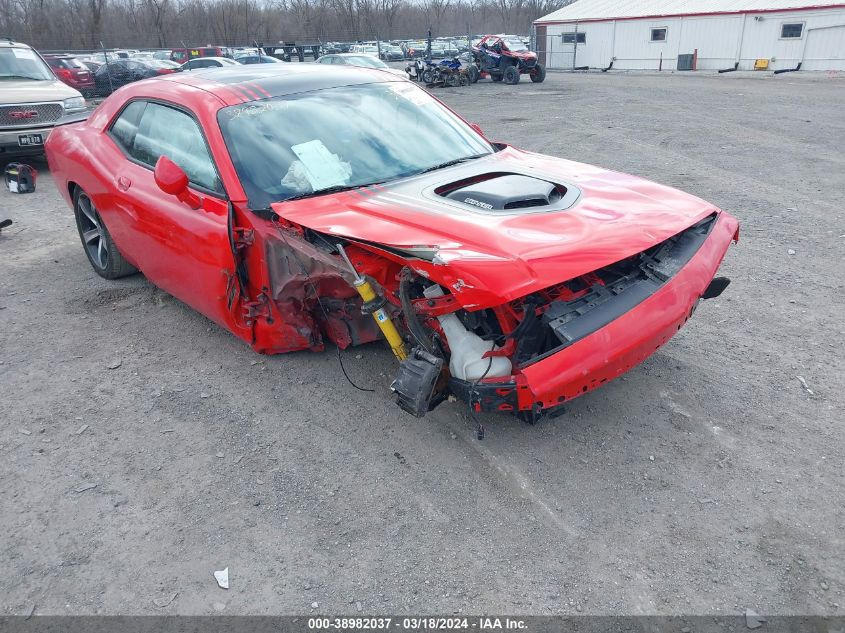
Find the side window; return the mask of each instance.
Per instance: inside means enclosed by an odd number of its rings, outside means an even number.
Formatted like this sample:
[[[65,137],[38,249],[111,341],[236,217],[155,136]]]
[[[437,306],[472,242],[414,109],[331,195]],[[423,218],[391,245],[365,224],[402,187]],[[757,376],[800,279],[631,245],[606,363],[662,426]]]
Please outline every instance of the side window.
[[[165,155],[179,165],[186,173],[191,183],[208,190],[223,194],[223,189],[199,127],[195,120],[187,114],[177,109],[159,104],[150,102],[146,106],[140,118],[134,140],[129,151],[131,157],[153,168],[160,157]]]
[[[138,123],[146,105],[146,102],[140,101],[134,101],[124,108],[122,112],[112,125],[110,133],[115,142],[127,153],[129,153],[135,138],[138,127]]]
[[[667,33],[668,29],[665,27],[657,27],[655,28],[651,28],[651,42],[659,42],[661,43],[667,41]]]

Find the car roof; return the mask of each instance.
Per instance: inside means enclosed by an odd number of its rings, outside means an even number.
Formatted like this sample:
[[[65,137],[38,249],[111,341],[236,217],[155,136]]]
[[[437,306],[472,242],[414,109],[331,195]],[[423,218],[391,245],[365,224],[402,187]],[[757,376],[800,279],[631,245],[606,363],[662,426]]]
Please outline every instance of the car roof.
[[[5,36],[0,38],[0,47],[7,48],[31,48],[29,45],[22,42],[16,41],[10,38],[6,38]]]
[[[217,56],[203,56],[201,57],[196,57],[189,59],[186,63],[197,61],[208,61],[206,60],[218,61],[223,60],[227,62],[234,62],[234,60],[230,58],[223,57]]]
[[[241,102],[284,96],[297,93],[345,86],[396,81],[396,77],[375,68],[318,64],[254,64],[202,69],[188,73],[177,73],[157,78],[152,81],[171,82],[200,89],[216,95],[225,101],[230,101],[234,92]]]

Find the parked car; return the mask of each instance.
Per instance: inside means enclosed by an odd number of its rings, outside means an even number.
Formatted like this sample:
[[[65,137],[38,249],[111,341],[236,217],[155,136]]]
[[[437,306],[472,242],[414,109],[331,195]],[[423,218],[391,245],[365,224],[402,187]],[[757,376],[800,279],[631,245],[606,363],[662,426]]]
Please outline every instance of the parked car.
[[[179,71],[184,66],[173,61],[160,59],[149,58],[145,59],[140,59],[141,62],[160,70],[159,74],[166,74]]]
[[[460,52],[458,46],[454,42],[450,41],[448,42],[444,42],[443,46],[444,52],[446,57],[451,58],[457,56]]]
[[[96,65],[98,67],[107,61],[115,61],[120,58],[112,52],[99,52],[93,53],[79,54],[75,55],[78,60],[88,66],[89,66],[89,62]]]
[[[430,59],[442,59],[446,58],[446,51],[445,47],[441,44],[436,43],[432,43],[430,51]]]
[[[325,55],[317,59],[316,62],[322,64],[347,65],[380,69],[395,74],[404,78],[406,76],[404,71],[389,66],[381,60],[370,55],[354,53],[339,54]]]
[[[238,65],[239,62],[234,59],[223,57],[206,57],[189,60],[179,67],[183,71],[187,71],[228,66],[234,65]]]
[[[285,63],[277,58],[265,55],[246,55],[235,58],[235,61],[240,64],[248,64],[246,65],[254,64],[277,63]]]
[[[92,73],[92,77],[97,70],[103,65],[103,62],[96,61],[89,59],[80,59],[80,62]]]
[[[170,59],[180,64],[190,59],[201,57],[221,57],[225,56],[223,47],[217,46],[210,46],[183,48],[175,48],[170,51]]]
[[[81,112],[86,108],[85,100],[79,91],[60,81],[46,62],[28,45],[8,39],[0,39],[0,156],[5,157],[13,155],[40,154],[43,150],[43,145],[57,121],[65,114]]]
[[[351,45],[349,52],[351,53],[364,54],[372,56],[378,58],[379,56],[378,47],[374,45],[362,44],[357,44],[352,46]]]
[[[644,179],[493,143],[417,85],[372,69],[316,64],[265,65],[246,74],[235,68],[138,82],[105,100],[86,122],[57,127],[45,149],[56,187],[74,212],[84,252],[96,273],[111,280],[140,270],[149,281],[210,318],[261,353],[324,349],[327,342],[343,348],[386,338],[399,361],[391,387],[401,408],[419,417],[452,394],[475,412],[514,412],[529,421],[629,371],[671,338],[690,317],[699,301],[721,294],[729,280],[713,277],[739,229],[737,219],[701,199]]]
[[[407,59],[421,59],[425,57],[427,48],[426,42],[416,41],[414,42],[406,42],[404,48],[404,52]]]
[[[43,55],[44,59],[52,69],[56,76],[64,83],[80,91],[85,96],[91,96],[93,92],[95,84],[93,75],[90,69],[73,55],[57,55]]]
[[[379,56],[381,60],[388,61],[399,61],[404,60],[405,56],[403,51],[398,46],[382,45],[381,52]]]
[[[102,65],[94,74],[96,94],[100,96],[110,95],[112,91],[125,85],[139,80],[173,72],[171,69],[158,68],[139,60],[127,59],[119,59]]]
[[[543,82],[545,78],[545,67],[538,62],[536,53],[529,51],[520,38],[507,36],[487,35],[479,41],[478,45],[473,47],[473,55],[479,71],[478,76],[483,77],[489,76],[494,82],[503,81],[508,84],[517,84],[523,74],[529,75],[532,82],[539,83]]]

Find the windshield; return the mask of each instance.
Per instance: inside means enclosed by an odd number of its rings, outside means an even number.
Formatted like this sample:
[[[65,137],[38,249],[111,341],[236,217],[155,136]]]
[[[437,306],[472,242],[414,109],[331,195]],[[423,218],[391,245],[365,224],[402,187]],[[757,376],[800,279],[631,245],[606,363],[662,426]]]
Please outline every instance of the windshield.
[[[347,57],[348,63],[352,65],[363,66],[375,68],[388,68],[387,64],[386,64],[377,58],[367,55],[360,55],[362,56]]]
[[[516,39],[506,39],[505,41],[507,48],[511,51],[516,52],[527,51],[528,49],[524,43],[520,40]]]
[[[56,80],[55,75],[36,53],[30,49],[13,47],[7,48],[0,48],[0,79]]]
[[[218,120],[227,146],[252,208],[267,208],[271,203],[329,188],[352,187],[391,180],[420,173],[443,163],[490,154],[494,149],[467,125],[419,87],[405,81],[346,86],[302,93],[223,108],[218,114]]]

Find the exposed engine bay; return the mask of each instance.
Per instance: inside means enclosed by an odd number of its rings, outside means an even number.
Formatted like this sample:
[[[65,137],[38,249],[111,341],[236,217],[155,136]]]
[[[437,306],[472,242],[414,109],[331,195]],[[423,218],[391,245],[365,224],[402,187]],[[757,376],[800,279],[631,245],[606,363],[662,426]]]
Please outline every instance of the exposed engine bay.
[[[322,349],[325,337],[341,349],[386,338],[400,364],[391,386],[400,408],[419,418],[451,396],[466,401],[472,411],[498,411],[515,413],[529,421],[537,420],[543,408],[518,397],[520,388],[524,389],[523,370],[579,341],[624,314],[656,292],[692,258],[710,234],[718,216],[713,214],[666,240],[624,260],[495,307],[472,310],[462,307],[453,293],[416,266],[419,260],[408,252],[325,234],[276,218],[280,240],[267,243],[273,301],[303,316],[297,334],[307,339],[307,348]],[[723,278],[714,279],[703,297],[719,295],[728,282]]]

